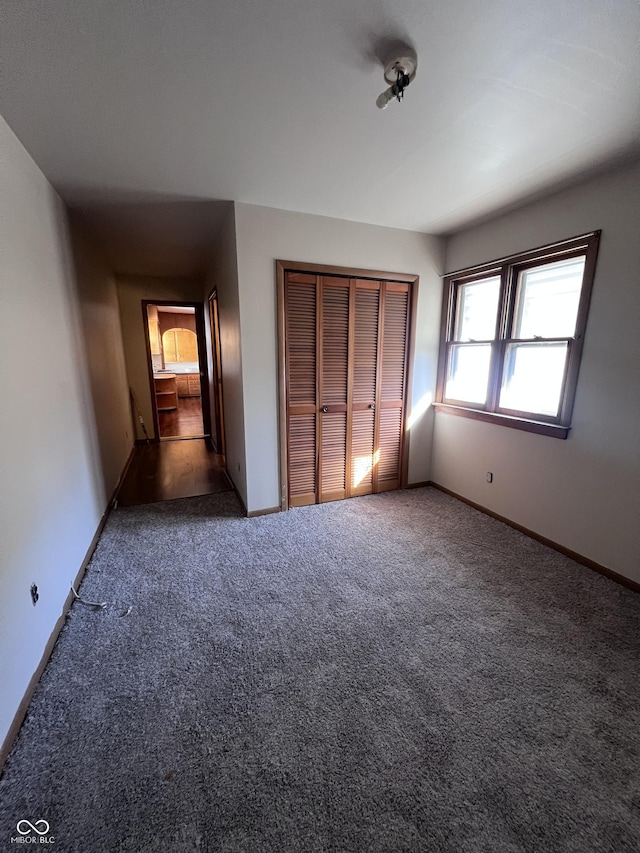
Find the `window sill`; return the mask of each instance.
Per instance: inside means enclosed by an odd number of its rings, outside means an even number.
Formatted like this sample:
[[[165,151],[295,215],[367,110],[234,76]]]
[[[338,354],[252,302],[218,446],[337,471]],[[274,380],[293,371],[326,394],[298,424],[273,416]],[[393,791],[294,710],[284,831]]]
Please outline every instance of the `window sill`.
[[[496,424],[502,426],[560,439],[567,439],[571,427],[563,426],[496,413],[443,403],[433,403],[434,410],[454,415]]]

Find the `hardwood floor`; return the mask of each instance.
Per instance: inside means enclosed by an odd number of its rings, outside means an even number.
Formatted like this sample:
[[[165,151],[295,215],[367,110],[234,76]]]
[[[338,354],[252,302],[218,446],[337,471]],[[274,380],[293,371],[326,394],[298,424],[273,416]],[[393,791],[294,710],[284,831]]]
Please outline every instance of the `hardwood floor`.
[[[178,409],[167,411],[158,411],[158,419],[161,438],[199,436],[203,436],[203,421],[201,397],[178,397]]]
[[[118,496],[118,505],[129,506],[233,490],[224,470],[224,457],[215,452],[207,439],[189,439],[191,440],[165,441],[137,446],[135,455]]]

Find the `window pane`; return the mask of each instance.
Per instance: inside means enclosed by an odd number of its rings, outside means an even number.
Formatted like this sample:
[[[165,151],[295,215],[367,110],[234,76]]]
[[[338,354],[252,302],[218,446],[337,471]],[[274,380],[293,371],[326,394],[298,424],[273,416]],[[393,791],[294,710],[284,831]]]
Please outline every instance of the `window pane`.
[[[448,369],[445,396],[449,399],[473,403],[484,404],[486,400],[491,353],[492,348],[490,344],[480,345],[455,345],[450,348]]]
[[[457,292],[457,311],[454,335],[454,340],[471,341],[493,340],[496,333],[496,319],[498,303],[500,292],[500,276],[460,285]]]
[[[561,343],[507,344],[505,356],[505,366],[499,404],[502,408],[555,417],[558,413],[561,396],[568,346],[566,342]]]
[[[519,275],[513,338],[531,339],[535,337],[573,337],[575,333],[577,314],[585,262],[584,256],[525,270]]]

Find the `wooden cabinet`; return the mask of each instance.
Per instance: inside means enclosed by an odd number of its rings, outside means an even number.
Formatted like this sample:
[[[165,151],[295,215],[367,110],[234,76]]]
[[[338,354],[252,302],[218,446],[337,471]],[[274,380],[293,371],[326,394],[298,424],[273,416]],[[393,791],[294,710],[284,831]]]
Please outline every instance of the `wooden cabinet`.
[[[159,328],[158,311],[157,306],[153,305],[147,305],[148,327],[151,355],[160,355],[161,353]]]
[[[176,374],[154,374],[154,383],[157,411],[166,411],[176,409],[178,405],[177,381]]]
[[[188,382],[189,396],[200,396],[201,392],[200,383],[200,378],[199,374],[188,374]]]
[[[177,373],[176,379],[177,385],[177,389],[178,397],[185,397],[189,396],[188,377],[186,374],[181,375]]]
[[[200,377],[198,373],[193,374],[177,374],[177,392],[179,397],[185,397],[200,396],[201,392],[200,385]]]
[[[165,363],[192,362],[198,362],[197,337],[195,333],[187,329],[177,328],[173,328],[164,332],[162,336],[162,341]]]

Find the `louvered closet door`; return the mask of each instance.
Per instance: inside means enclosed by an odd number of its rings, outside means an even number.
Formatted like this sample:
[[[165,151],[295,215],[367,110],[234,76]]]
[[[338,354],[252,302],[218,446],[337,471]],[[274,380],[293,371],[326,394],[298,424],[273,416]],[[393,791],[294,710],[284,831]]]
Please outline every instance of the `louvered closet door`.
[[[287,440],[288,450],[288,496],[291,507],[399,488],[401,481],[409,312],[409,285],[401,283],[287,272],[285,280],[285,335]]]
[[[399,488],[401,481],[401,472],[408,335],[409,292],[408,285],[394,282],[383,282],[380,323],[382,328],[381,349],[379,359],[378,410],[376,442],[377,463],[374,469],[374,491],[379,492]]]
[[[374,467],[377,461],[375,446],[375,411],[377,380],[378,340],[380,300],[380,282],[357,279],[354,284],[354,304],[352,368],[352,392],[350,436],[349,496],[369,494],[373,491]]]
[[[315,503],[317,494],[316,422],[317,418],[316,389],[317,364],[316,357],[317,314],[316,309],[316,276],[289,272],[285,282],[285,355],[287,367],[286,399],[287,405],[288,480],[289,506],[298,506]]]
[[[319,363],[319,390],[320,406],[319,429],[319,502],[343,499],[347,496],[347,419],[350,279],[329,276],[320,278]]]

